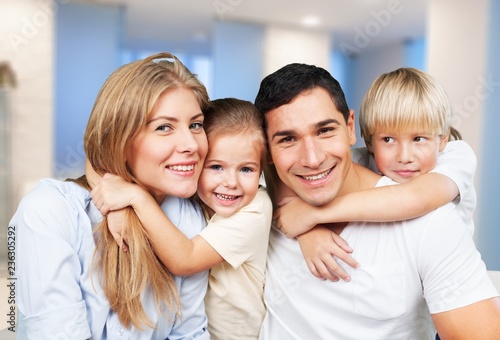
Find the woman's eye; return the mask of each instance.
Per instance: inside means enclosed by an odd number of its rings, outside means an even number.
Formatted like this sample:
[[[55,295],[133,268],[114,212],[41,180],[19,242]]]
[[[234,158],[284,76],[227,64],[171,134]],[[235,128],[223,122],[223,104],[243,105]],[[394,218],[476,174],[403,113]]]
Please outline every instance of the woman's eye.
[[[172,130],[172,127],[169,125],[161,125],[157,127],[156,130],[164,132],[168,132]]]
[[[203,123],[199,122],[195,122],[190,125],[190,129],[196,130],[200,130],[203,129]]]

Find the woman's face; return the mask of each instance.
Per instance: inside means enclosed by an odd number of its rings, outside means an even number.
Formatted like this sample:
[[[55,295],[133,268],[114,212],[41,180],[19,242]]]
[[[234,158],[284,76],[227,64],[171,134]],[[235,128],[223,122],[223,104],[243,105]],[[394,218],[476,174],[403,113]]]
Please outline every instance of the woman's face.
[[[159,203],[167,196],[173,196],[187,198],[193,195],[196,191],[198,181],[208,149],[206,136],[203,126],[203,115],[195,95],[192,91],[184,88],[167,89],[159,98],[153,110],[152,116],[147,122],[126,153],[127,164],[138,181],[150,191]]]

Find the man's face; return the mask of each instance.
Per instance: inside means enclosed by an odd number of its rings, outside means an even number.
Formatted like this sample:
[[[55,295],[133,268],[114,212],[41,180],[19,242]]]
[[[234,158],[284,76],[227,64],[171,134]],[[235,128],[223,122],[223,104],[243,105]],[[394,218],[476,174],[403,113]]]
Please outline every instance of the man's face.
[[[351,165],[350,146],[355,144],[354,119],[352,110],[347,123],[347,125],[342,115],[337,109],[328,92],[319,87],[309,91],[303,92],[288,104],[281,106],[266,113],[267,131],[270,153],[278,175],[285,185],[293,191],[307,203],[317,206],[328,203],[340,192]]]

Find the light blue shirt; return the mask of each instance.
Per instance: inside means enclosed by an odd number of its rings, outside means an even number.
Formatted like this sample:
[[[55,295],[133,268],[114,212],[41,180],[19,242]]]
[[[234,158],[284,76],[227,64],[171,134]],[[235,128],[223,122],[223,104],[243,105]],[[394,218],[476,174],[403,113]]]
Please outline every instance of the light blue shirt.
[[[22,339],[174,339],[209,339],[204,301],[208,280],[208,271],[187,277],[175,277],[182,306],[182,318],[169,321],[157,312],[152,295],[147,291],[143,297],[143,306],[156,328],[146,328],[142,331],[133,328],[127,329],[120,323],[116,314],[112,311],[101,287],[95,271],[91,274],[90,270],[95,247],[92,230],[102,220],[102,216],[92,202],[88,191],[73,183],[46,179],[39,182],[32,192],[24,197],[9,225],[16,230],[16,294],[18,310],[17,338]],[[198,206],[188,200],[169,197],[162,203],[162,208],[173,223],[190,238],[196,235],[206,224]]]

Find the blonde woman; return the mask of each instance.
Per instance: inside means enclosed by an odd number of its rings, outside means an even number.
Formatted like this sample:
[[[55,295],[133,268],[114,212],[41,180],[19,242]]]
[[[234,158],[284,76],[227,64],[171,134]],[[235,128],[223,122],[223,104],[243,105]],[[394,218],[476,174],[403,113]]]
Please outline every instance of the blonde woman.
[[[16,266],[17,272],[18,336],[23,339],[46,339],[50,338],[93,339],[119,338],[154,339],[209,338],[203,300],[207,285],[207,271],[188,277],[174,277],[160,262],[154,252],[150,241],[133,209],[128,209],[126,222],[129,233],[127,253],[121,252],[107,228],[107,219],[102,216],[91,201],[90,191],[94,185],[90,177],[83,176],[75,180],[59,181],[45,178],[23,199],[10,224],[17,232]],[[184,66],[176,57],[168,53],[160,53],[121,67],[110,76],[100,91],[91,114],[85,134],[84,145],[88,161],[87,173],[117,173],[128,181],[136,183],[149,191],[175,225],[191,238],[206,225],[198,205],[188,198],[194,194],[207,151],[207,141],[203,126],[203,111],[209,103],[206,89]]]

